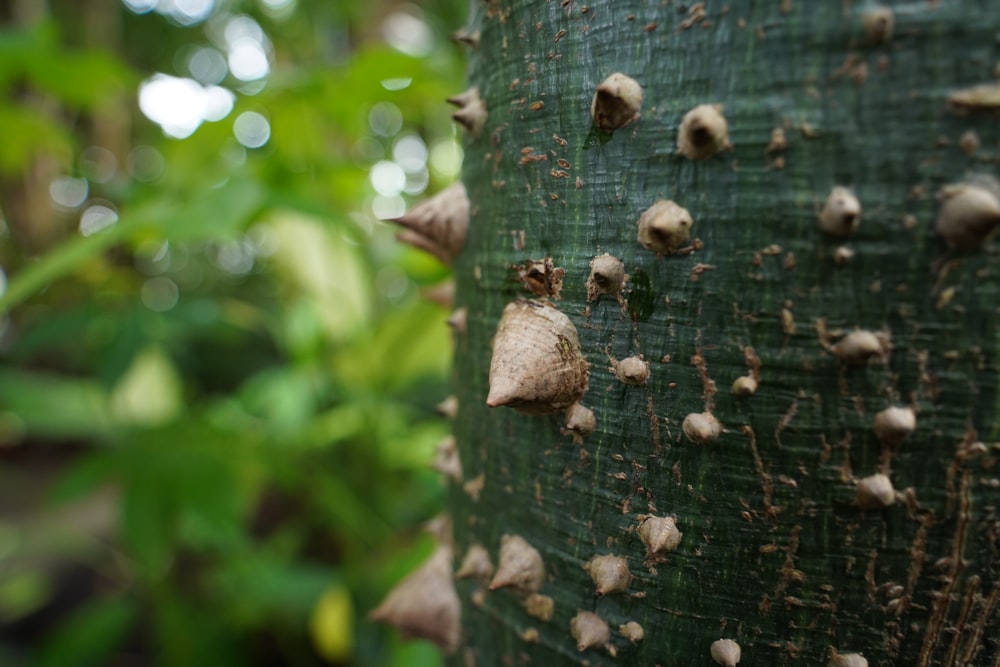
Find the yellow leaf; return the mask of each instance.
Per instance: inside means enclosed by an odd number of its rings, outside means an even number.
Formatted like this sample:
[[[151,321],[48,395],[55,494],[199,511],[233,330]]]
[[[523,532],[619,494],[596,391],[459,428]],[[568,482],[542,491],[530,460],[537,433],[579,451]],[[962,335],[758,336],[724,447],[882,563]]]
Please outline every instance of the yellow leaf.
[[[137,354],[130,367],[115,387],[111,395],[111,409],[114,417],[118,422],[148,426],[161,425],[176,417],[182,410],[182,383],[172,362],[163,350],[157,346],[151,346]]]
[[[326,660],[332,663],[341,663],[346,661],[352,656],[354,637],[354,610],[350,593],[346,587],[335,584],[326,589],[314,607],[310,623],[310,630],[313,642],[319,654]]]

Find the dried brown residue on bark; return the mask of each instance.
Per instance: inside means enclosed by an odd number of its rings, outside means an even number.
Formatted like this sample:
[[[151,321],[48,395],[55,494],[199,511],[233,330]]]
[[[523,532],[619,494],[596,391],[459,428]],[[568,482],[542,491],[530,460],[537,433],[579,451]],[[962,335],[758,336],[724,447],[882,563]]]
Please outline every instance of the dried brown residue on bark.
[[[843,451],[843,459],[840,471],[840,480],[845,483],[849,482],[853,479],[853,475],[850,460],[851,433],[847,432],[840,441],[840,446]]]
[[[755,470],[760,480],[762,489],[762,502],[764,509],[764,517],[775,521],[782,508],[773,505],[773,481],[772,477],[765,467],[757,446],[755,433],[750,425],[743,425],[740,430],[748,437],[751,452],[753,457]]]
[[[795,560],[800,541],[799,536],[802,526],[794,525],[790,532],[787,545],[783,549],[785,553],[785,558],[779,571],[779,576],[773,596],[769,599],[766,595],[761,604],[761,611],[765,613],[770,610],[770,599],[787,601],[785,594],[789,586],[793,583],[799,583],[805,580],[805,574],[795,568]]]
[[[710,412],[715,408],[714,397],[717,392],[717,387],[715,382],[711,378],[708,372],[708,366],[702,352],[702,332],[699,328],[696,333],[695,342],[695,353],[691,358],[690,363],[697,369],[702,382],[703,390],[704,408],[706,412]]]
[[[566,272],[563,268],[554,266],[552,258],[546,257],[542,259],[530,259],[512,267],[517,273],[518,279],[529,292],[538,297],[545,297],[560,301],[563,281]]]
[[[955,526],[951,542],[951,552],[946,561],[946,571],[941,575],[942,587],[932,593],[931,612],[924,635],[924,639],[916,667],[929,667],[935,649],[942,641],[942,632],[951,632],[951,626],[946,624],[948,611],[957,585],[965,567],[963,556],[970,517],[972,473],[967,467],[959,472],[961,465],[961,458],[957,455],[947,472],[947,486],[948,498],[946,516],[953,516]],[[974,439],[975,433],[969,433],[963,446]],[[958,635],[962,634],[964,628],[960,626],[955,628]],[[959,477],[957,489],[955,485],[955,477]]]
[[[779,448],[783,447],[781,440],[781,434],[788,428],[798,411],[798,398],[794,398],[791,403],[777,423],[774,433],[774,438],[776,443]]]
[[[655,413],[654,406],[653,394],[649,393],[647,397],[647,409],[646,413],[650,423],[650,435],[653,446],[653,453],[654,457],[660,456],[660,437],[659,420]]]
[[[985,627],[991,619],[1000,599],[1000,581],[996,581],[993,586],[990,595],[985,598],[973,591],[973,598],[976,608],[972,615],[975,620],[971,628],[965,648],[958,660],[957,665],[970,665],[978,652],[983,646],[982,640],[984,635]],[[995,656],[994,665],[1000,662],[1000,652]],[[956,639],[961,636],[956,634]]]
[[[932,515],[928,513],[923,515],[918,519],[919,525],[915,534],[909,550],[909,563],[907,571],[907,580],[902,595],[897,598],[898,602],[893,604],[893,610],[896,616],[901,616],[908,611],[925,563],[927,559],[926,545],[927,533],[933,522]]]

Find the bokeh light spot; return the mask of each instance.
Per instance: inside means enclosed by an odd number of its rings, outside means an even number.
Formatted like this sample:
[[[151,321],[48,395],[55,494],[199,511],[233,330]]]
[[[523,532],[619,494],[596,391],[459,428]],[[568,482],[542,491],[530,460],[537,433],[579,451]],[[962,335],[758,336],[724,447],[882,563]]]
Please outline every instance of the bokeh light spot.
[[[233,131],[238,142],[248,148],[260,148],[269,141],[271,130],[269,122],[262,114],[251,111],[240,113],[234,122]]]
[[[273,18],[281,19],[287,17],[293,13],[296,6],[296,0],[260,0],[261,7],[267,14]]]
[[[192,76],[202,84],[211,85],[220,83],[225,77],[228,71],[226,60],[223,54],[213,47],[197,47],[188,58],[187,67]]]
[[[216,264],[224,271],[233,275],[245,275],[253,269],[255,259],[255,255],[253,243],[247,239],[225,242],[218,249],[216,256]]]
[[[81,170],[90,180],[99,183],[106,183],[114,177],[118,169],[118,160],[113,152],[101,146],[90,146],[81,153]]]
[[[221,120],[228,116],[232,111],[235,101],[235,95],[227,89],[217,86],[211,86],[204,89],[203,97],[204,107],[203,116],[204,120],[212,122]]]
[[[389,197],[398,195],[403,191],[406,186],[406,174],[402,168],[397,164],[390,161],[383,160],[376,163],[372,168],[370,172],[370,179],[373,187],[378,194]]]
[[[269,71],[269,64],[267,55],[259,42],[250,38],[242,38],[231,45],[229,50],[228,63],[233,76],[242,81],[254,81],[265,77]]]
[[[186,24],[196,23],[204,20],[210,15],[214,8],[214,0],[165,0],[161,3],[168,13],[182,22]]]
[[[391,137],[397,134],[402,127],[403,118],[402,113],[396,105],[386,102],[379,102],[372,106],[368,119],[370,127],[373,133],[380,136],[387,137]]]
[[[408,172],[406,176],[406,184],[404,188],[405,193],[411,195],[418,195],[424,192],[427,188],[429,184],[429,171],[425,168],[415,172]]]
[[[377,219],[384,220],[396,218],[401,216],[406,213],[406,204],[402,196],[387,196],[379,195],[373,198],[371,208],[373,216]]]
[[[141,83],[139,93],[139,106],[145,116],[159,125],[167,135],[177,138],[184,138],[191,135],[203,121],[204,109],[204,88],[197,82],[191,79],[174,77],[163,74],[157,74]]]
[[[428,150],[426,145],[420,137],[415,135],[407,135],[401,137],[394,143],[392,153],[394,161],[407,173],[421,172],[426,166],[428,155]]]
[[[395,266],[390,265],[379,270],[375,278],[375,285],[377,290],[386,298],[390,300],[398,300],[406,294],[410,286],[410,281],[405,272]]]
[[[154,181],[162,175],[165,169],[166,162],[162,154],[156,148],[146,145],[140,145],[133,148],[129,154],[127,168],[132,177],[139,181],[146,182]]]
[[[50,183],[49,190],[50,197],[55,205],[65,209],[73,209],[79,207],[86,201],[89,191],[89,186],[87,180],[82,178],[61,177],[54,180]]]
[[[134,263],[138,270],[148,276],[154,276],[161,275],[171,268],[171,257],[169,241],[148,240],[140,244],[135,253]]]
[[[433,44],[433,35],[428,25],[420,18],[408,12],[397,11],[389,15],[383,22],[381,28],[383,39],[393,48],[407,55],[415,57],[425,56],[431,51]]]
[[[224,30],[224,39],[230,47],[241,40],[248,39],[261,45],[264,41],[265,37],[262,27],[252,18],[245,15],[240,15],[232,18],[226,23]]]
[[[171,310],[177,303],[179,299],[179,288],[171,279],[160,276],[156,276],[145,281],[141,290],[141,301],[149,309],[155,312],[165,312]]]
[[[158,6],[158,0],[123,0],[123,4],[131,11],[137,14],[144,14],[152,11]]]
[[[104,205],[91,205],[81,215],[79,225],[80,233],[84,236],[90,236],[99,232],[115,224],[118,220],[118,215],[114,210]]]
[[[390,91],[396,91],[403,90],[410,86],[412,82],[412,77],[402,77],[400,78],[391,78],[385,79],[380,82],[383,88]]]

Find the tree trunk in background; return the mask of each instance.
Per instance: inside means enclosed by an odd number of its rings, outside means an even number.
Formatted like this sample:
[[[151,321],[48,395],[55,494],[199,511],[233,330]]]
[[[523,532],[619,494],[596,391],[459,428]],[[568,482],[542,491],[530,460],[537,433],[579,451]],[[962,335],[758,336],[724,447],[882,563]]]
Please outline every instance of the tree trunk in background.
[[[457,303],[468,308],[467,332],[459,336],[454,376],[460,403],[456,429],[465,481],[450,490],[457,559],[475,542],[485,546],[495,564],[502,535],[520,535],[541,553],[547,574],[540,592],[554,599],[554,618],[547,622],[529,614],[518,594],[462,579],[463,639],[454,664],[710,665],[709,644],[724,636],[742,645],[742,665],[826,664],[834,651],[863,653],[872,665],[1000,665],[1000,484],[996,325],[1000,282],[995,241],[958,252],[934,232],[944,186],[996,176],[999,134],[996,98],[954,95],[998,76],[1000,7],[994,0],[894,2],[889,17],[860,2],[708,2],[475,0],[469,25],[482,39],[470,52],[471,80],[490,111],[482,132],[466,141],[464,180],[473,207],[468,242],[456,263]],[[547,257],[566,270],[559,309],[575,323],[591,371],[583,401],[596,414],[597,430],[580,445],[561,433],[562,415],[533,416],[486,406],[492,339],[505,304],[529,296],[511,266]],[[673,199],[693,216],[693,252],[660,258],[636,242],[638,216],[658,199]],[[615,71],[634,77],[645,90],[640,119],[609,134],[594,130],[589,108],[597,85]],[[732,148],[695,161],[677,153],[680,118],[699,104],[723,104]],[[816,220],[834,186],[850,188],[863,208],[857,230],[846,239],[822,234]],[[636,529],[644,514],[675,516],[684,539],[662,562],[650,563]],[[621,258],[630,276],[619,303],[612,295],[587,303],[590,260],[604,252]],[[627,592],[599,597],[583,564],[605,553],[626,558],[634,578]],[[595,612],[610,624],[613,652],[597,647],[579,653],[569,625],[579,610]],[[883,444],[873,430],[875,414],[891,406],[915,408],[917,429],[899,445]],[[858,366],[838,337],[857,328],[891,335],[891,349]],[[887,508],[863,509],[856,502],[858,480],[880,472],[891,478],[899,499]],[[686,414],[713,413],[725,428],[715,441],[695,445],[681,431]],[[652,365],[645,385],[619,383],[612,366],[630,355],[642,355]],[[752,396],[735,396],[729,386],[753,366],[751,349],[760,360],[760,386]],[[642,624],[646,639],[632,646],[617,630],[628,620]]]

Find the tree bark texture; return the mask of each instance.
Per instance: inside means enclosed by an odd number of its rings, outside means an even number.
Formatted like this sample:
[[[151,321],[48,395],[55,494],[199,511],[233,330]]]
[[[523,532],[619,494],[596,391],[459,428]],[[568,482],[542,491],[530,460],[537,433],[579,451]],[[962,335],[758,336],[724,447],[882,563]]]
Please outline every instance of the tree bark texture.
[[[481,131],[467,137],[463,179],[472,205],[468,242],[455,263],[458,306],[467,308],[467,331],[458,335],[454,379],[460,403],[455,429],[465,478],[449,491],[457,561],[473,543],[485,546],[495,565],[503,535],[519,535],[542,554],[546,576],[540,592],[555,601],[551,621],[529,613],[522,594],[462,579],[463,634],[455,665],[711,665],[710,643],[730,637],[742,647],[741,666],[825,664],[836,653],[861,652],[872,665],[1000,665],[1000,466],[997,377],[998,246],[992,239],[964,250],[950,247],[934,229],[949,185],[976,183],[995,188],[1000,124],[987,87],[1000,73],[1000,6],[993,0],[888,2],[880,6],[856,2],[788,0],[692,3],[637,0],[473,0],[469,28],[480,40],[470,52],[470,79],[489,111]],[[561,432],[563,415],[526,415],[507,407],[487,408],[492,339],[505,304],[531,296],[519,276],[533,259],[565,270],[560,300],[550,299],[575,325],[590,368],[584,403],[596,414],[597,430],[580,444]],[[694,219],[690,244],[663,258],[637,242],[637,219],[658,199],[674,200]],[[596,87],[615,71],[636,79],[645,91],[639,119],[609,133],[595,128],[589,111]],[[732,146],[704,160],[678,154],[681,118],[700,104],[721,105]],[[861,202],[860,225],[844,239],[821,232],[818,220],[837,185]],[[637,530],[642,515],[673,516],[684,537],[673,553],[650,561]],[[590,261],[604,252],[621,258],[629,277],[621,294],[586,300]],[[634,578],[625,592],[598,596],[585,564],[599,554],[624,557]],[[914,408],[917,428],[897,445],[873,432],[875,414],[891,406]],[[569,627],[580,610],[594,612],[611,626],[610,642],[580,651]],[[713,414],[724,427],[718,439],[697,444],[681,432],[687,414]],[[840,337],[856,329],[876,333],[884,347],[857,365]],[[859,501],[859,480],[881,473],[892,481],[891,503]],[[651,364],[646,384],[624,384],[615,376],[616,363],[636,354]],[[759,358],[759,387],[750,396],[731,393],[733,380],[753,374]],[[629,620],[643,625],[645,638],[633,644],[617,630]],[[890,9],[888,23],[871,23],[870,11]]]

